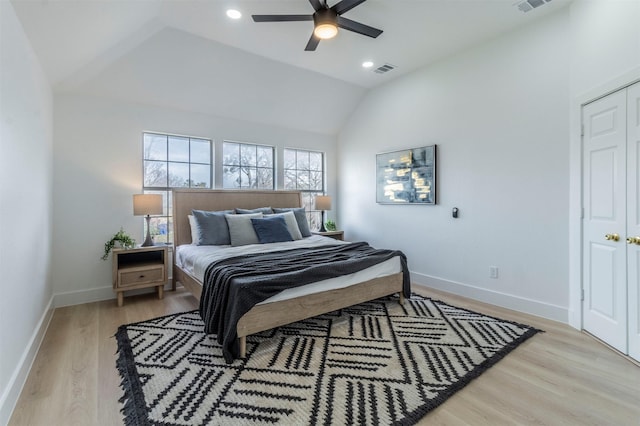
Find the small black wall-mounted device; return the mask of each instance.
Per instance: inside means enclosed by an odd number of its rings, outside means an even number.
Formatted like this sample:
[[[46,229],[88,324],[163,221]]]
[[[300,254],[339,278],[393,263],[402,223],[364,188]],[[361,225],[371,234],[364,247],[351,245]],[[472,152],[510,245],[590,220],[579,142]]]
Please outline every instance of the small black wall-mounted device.
[[[454,207],[452,210],[452,217],[454,218],[458,218],[458,213],[459,211],[457,207]]]

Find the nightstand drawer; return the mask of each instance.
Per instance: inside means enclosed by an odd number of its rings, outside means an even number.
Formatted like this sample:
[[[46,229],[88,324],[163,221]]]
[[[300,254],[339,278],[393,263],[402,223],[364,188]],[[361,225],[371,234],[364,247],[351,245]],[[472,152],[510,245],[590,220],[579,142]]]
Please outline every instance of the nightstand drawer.
[[[119,287],[123,287],[155,282],[160,282],[165,281],[164,272],[164,265],[159,265],[156,267],[134,268],[119,272]]]

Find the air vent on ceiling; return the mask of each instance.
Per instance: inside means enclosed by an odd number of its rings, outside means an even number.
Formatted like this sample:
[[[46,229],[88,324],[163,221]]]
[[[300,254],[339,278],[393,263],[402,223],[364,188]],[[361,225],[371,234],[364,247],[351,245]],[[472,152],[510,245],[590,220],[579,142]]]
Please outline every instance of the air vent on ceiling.
[[[380,74],[383,74],[388,72],[396,68],[396,67],[397,66],[386,63],[385,64],[373,70],[373,72]]]
[[[515,5],[520,11],[524,12],[528,12],[536,8],[552,1],[553,0],[526,0],[524,1],[515,3]]]

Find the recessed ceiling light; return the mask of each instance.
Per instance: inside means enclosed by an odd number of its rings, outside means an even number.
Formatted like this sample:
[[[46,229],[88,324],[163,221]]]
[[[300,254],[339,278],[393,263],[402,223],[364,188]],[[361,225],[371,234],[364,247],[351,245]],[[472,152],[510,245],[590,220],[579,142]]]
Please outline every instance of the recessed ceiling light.
[[[227,16],[232,19],[240,19],[242,16],[241,12],[237,10],[233,9],[230,9],[226,11]]]
[[[366,68],[370,68],[375,64],[371,61],[366,61],[362,63],[362,67]]]

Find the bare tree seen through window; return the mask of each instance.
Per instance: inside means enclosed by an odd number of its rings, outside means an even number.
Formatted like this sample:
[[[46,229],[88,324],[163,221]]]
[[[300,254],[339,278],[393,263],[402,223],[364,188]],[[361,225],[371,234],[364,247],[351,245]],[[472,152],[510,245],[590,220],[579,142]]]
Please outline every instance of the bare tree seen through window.
[[[223,188],[252,189],[275,189],[274,180],[274,148],[269,146],[253,144],[230,142],[225,141],[223,145]]]

